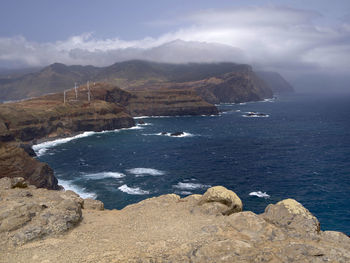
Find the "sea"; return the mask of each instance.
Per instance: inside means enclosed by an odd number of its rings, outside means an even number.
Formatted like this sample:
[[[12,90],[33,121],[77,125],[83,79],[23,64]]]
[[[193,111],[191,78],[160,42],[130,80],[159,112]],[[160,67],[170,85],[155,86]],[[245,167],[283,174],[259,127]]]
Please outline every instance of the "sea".
[[[221,113],[217,116],[147,117],[135,118],[137,124],[134,128],[100,132],[86,132],[76,136],[43,143],[33,146],[39,160],[48,163],[54,170],[60,184],[75,191],[85,198],[93,198],[103,201],[107,209],[121,209],[130,204],[152,197],[175,192],[182,197],[192,194],[202,194],[211,186],[221,185],[235,192],[242,200],[245,209],[262,214],[267,205],[288,198],[293,198],[302,204],[320,220],[322,230],[334,230],[350,234],[350,94],[337,95],[293,94],[257,102],[217,105]],[[181,136],[170,136],[175,132],[184,132]]]

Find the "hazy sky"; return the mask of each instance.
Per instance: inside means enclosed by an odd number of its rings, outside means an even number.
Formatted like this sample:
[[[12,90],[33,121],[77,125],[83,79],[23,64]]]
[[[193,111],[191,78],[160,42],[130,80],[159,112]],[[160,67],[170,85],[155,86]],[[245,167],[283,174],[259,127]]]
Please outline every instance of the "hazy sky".
[[[251,64],[271,70],[278,70],[292,78],[299,74],[330,74],[346,76],[350,75],[350,0],[344,0],[241,0],[232,1],[194,0],[120,1],[106,0],[102,1],[90,0],[0,0],[0,67],[42,66],[52,63],[107,65],[125,59],[138,58],[174,62],[198,61],[205,62],[226,60]],[[184,42],[174,40],[190,41],[187,46]]]

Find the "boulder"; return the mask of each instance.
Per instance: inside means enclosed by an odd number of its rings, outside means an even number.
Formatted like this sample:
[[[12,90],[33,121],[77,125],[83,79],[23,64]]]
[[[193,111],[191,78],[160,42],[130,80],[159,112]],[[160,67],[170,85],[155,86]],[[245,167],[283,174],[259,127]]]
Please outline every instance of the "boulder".
[[[171,133],[170,136],[176,136],[174,137],[179,136],[185,135],[184,134],[184,132],[182,132],[178,131],[178,132]]]
[[[265,212],[261,216],[267,221],[277,226],[290,230],[294,230],[301,233],[318,233],[320,230],[320,224],[316,217],[312,215],[309,211],[298,202],[293,199],[286,199],[281,201],[276,204],[271,204],[266,207]]]
[[[2,178],[0,181],[0,194],[1,198],[0,215],[0,246],[8,245],[13,246],[20,245],[32,240],[47,236],[60,234],[70,229],[79,223],[82,218],[81,208],[83,203],[80,197],[61,191],[56,191],[44,189],[38,189],[34,187],[27,187],[24,178]]]
[[[203,196],[199,199],[198,205],[202,207],[203,211],[212,214],[217,214],[219,213],[225,215],[229,215],[237,212],[241,212],[243,207],[242,201],[240,199],[233,191],[229,190],[222,186],[216,186],[208,189]]]
[[[5,189],[20,188],[26,188],[28,185],[24,178],[20,177],[8,178],[10,177],[5,177],[1,179],[0,180],[0,189]]]
[[[89,210],[97,210],[101,211],[104,210],[104,205],[102,201],[101,203],[101,201],[88,198],[86,199],[84,199],[84,203],[83,208]]]

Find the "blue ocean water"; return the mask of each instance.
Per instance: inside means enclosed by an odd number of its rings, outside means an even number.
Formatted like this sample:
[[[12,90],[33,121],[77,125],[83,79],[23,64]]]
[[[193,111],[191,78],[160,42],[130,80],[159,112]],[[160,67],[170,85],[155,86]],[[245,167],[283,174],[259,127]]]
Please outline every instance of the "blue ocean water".
[[[130,129],[101,133],[86,133],[79,138],[69,139],[38,145],[35,150],[40,153],[39,159],[49,164],[54,170],[61,184],[69,188],[73,188],[85,197],[91,196],[103,201],[106,208],[122,208],[129,204],[151,197],[174,192],[183,196],[194,193],[203,193],[209,186],[222,185],[236,192],[243,201],[244,209],[261,213],[269,203],[275,203],[286,198],[293,198],[300,202],[319,218],[322,230],[335,230],[350,233],[350,95],[327,95],[295,94],[269,101],[218,106],[224,112],[219,116],[152,118],[142,119],[146,124]],[[171,137],[159,133],[185,131],[184,137]],[[244,117],[249,112],[260,112],[269,115],[268,117]]]

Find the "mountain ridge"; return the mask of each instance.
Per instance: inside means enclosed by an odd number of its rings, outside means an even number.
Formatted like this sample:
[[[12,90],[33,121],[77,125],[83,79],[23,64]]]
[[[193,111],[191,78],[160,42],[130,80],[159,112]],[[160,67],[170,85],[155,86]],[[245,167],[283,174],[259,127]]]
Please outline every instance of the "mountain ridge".
[[[49,93],[60,92],[74,87],[74,83],[82,84],[89,80],[93,82],[106,82],[120,87],[124,89],[134,89],[135,87],[150,86],[156,83],[166,86],[170,83],[180,83],[197,81],[209,79],[213,77],[222,78],[221,76],[228,73],[242,74],[246,73],[251,75],[255,73],[250,65],[227,62],[213,63],[195,63],[177,64],[154,62],[142,60],[130,60],[116,63],[107,67],[102,67],[74,65],[68,66],[61,63],[55,63],[43,68],[39,71],[21,75],[17,75],[8,77],[0,76],[0,101],[16,100],[26,98],[35,97]],[[240,86],[231,86],[233,94],[236,89],[240,89]],[[255,96],[246,96],[246,98],[263,99]],[[249,93],[252,91],[246,88],[245,92]],[[263,89],[268,90],[269,86]]]

